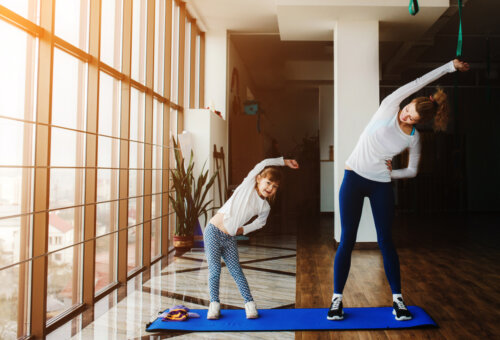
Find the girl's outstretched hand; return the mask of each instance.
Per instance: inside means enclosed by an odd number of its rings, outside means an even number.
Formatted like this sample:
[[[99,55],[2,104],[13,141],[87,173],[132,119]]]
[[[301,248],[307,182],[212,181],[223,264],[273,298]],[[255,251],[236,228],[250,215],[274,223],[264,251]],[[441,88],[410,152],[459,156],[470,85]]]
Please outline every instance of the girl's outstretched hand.
[[[298,169],[299,167],[299,165],[297,161],[293,159],[285,159],[284,161],[285,165],[293,169]]]
[[[469,70],[470,69],[470,65],[468,63],[461,61],[458,59],[454,59],[453,62],[455,69],[461,72],[464,72]]]

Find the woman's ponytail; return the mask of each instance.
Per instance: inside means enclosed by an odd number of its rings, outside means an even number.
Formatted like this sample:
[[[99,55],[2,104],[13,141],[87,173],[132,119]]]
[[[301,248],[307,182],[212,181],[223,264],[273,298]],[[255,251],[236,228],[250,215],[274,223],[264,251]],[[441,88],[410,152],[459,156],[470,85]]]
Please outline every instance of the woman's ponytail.
[[[433,102],[435,103],[437,107],[436,114],[435,114],[433,127],[434,131],[445,131],[448,123],[449,115],[449,106],[446,93],[444,92],[442,88],[438,88],[432,97]]]
[[[419,97],[414,100],[416,107],[415,106],[417,113],[421,116],[420,123],[425,123],[433,119],[434,119],[433,126],[434,131],[445,131],[448,123],[449,111],[449,106],[446,93],[440,88],[437,88],[436,92],[432,95],[428,97]]]

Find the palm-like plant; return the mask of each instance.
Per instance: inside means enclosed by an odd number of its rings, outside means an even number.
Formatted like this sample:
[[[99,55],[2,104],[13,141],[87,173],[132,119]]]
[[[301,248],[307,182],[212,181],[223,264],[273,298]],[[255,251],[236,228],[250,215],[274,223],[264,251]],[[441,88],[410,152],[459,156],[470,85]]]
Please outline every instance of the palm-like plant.
[[[186,169],[184,159],[178,146],[178,142],[173,138],[175,161],[176,159],[176,168],[171,170],[174,191],[176,192],[169,196],[172,205],[177,217],[175,235],[180,236],[192,236],[199,217],[203,215],[207,220],[208,205],[214,200],[205,201],[207,195],[214,182],[218,172],[217,170],[209,179],[209,169],[205,170],[205,163],[203,166],[200,175],[196,178],[194,174],[194,170],[193,151],[191,151],[190,160]]]

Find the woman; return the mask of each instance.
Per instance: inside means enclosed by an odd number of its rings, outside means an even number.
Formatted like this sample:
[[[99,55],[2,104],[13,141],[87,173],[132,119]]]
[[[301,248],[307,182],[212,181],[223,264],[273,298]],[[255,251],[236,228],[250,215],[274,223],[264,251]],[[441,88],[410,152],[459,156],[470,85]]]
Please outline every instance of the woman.
[[[414,125],[418,123],[424,123],[434,119],[434,130],[444,130],[447,124],[448,114],[447,96],[440,88],[431,97],[418,97],[400,110],[399,105],[404,99],[440,77],[455,70],[467,71],[470,65],[456,59],[403,86],[385,98],[363,132],[354,150],[346,162],[345,172],[339,195],[341,226],[341,238],[334,262],[334,292],[327,319],[332,320],[343,320],[342,294],[350,268],[351,255],[356,239],[364,198],[369,197],[376,229],[378,243],[382,253],[385,271],[393,294],[393,310],[396,320],[410,320],[412,316],[405,304],[401,294],[400,269],[398,256],[392,241],[391,231],[394,212],[394,198],[390,179],[416,177],[420,155],[419,134]],[[409,148],[409,160],[407,169],[392,170],[391,158]]]

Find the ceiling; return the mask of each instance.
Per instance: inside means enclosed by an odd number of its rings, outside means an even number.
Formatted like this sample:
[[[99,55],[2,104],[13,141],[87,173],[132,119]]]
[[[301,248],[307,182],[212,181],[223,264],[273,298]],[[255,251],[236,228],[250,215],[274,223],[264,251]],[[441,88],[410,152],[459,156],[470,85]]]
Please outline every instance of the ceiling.
[[[438,19],[449,6],[448,0],[420,0],[420,15],[410,16],[408,12],[408,1],[404,0],[295,0],[276,0],[279,29],[282,40],[304,40],[331,41],[333,37],[333,32],[336,21],[341,20],[368,21],[378,21],[388,29],[381,29],[379,35],[380,41],[400,41],[409,37],[419,37]]]
[[[243,32],[278,33],[278,24],[276,16],[276,7],[275,0],[186,0],[187,6],[193,8],[203,23],[207,30],[226,30]]]
[[[378,19],[380,23],[380,57],[382,81],[398,81],[452,59],[456,49],[458,25],[458,13],[457,0],[446,1],[440,0],[419,1],[421,10],[414,18],[408,14],[408,0],[187,0],[188,6],[194,9],[207,30],[227,30],[233,43],[250,71],[255,84],[260,89],[276,89],[292,82],[300,82],[295,68],[312,69],[319,63],[333,63],[333,22],[340,17],[351,17],[355,15],[367,19]],[[464,0],[463,17],[463,58],[472,63],[473,69],[485,70],[488,51],[493,77],[500,67],[500,21],[498,15],[500,8],[500,0]],[[307,83],[331,83],[333,72],[329,78],[314,79],[314,72],[303,80]],[[478,81],[476,76],[470,81]]]

